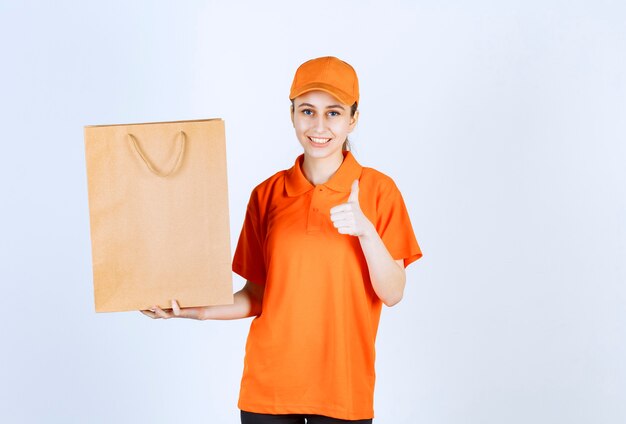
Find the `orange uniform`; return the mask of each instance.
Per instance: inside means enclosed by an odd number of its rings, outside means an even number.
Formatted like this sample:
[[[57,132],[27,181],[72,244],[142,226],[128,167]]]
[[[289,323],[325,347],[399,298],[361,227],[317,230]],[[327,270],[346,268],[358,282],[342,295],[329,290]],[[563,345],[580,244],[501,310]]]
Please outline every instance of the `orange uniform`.
[[[347,201],[353,180],[359,179],[361,209],[374,226],[394,259],[404,259],[405,267],[422,256],[402,196],[391,178],[371,168],[361,167],[350,152],[344,152],[344,161],[336,173],[327,183],[314,186],[304,176],[301,168],[304,155],[299,156],[292,168],[279,172],[257,186],[251,194],[243,226],[233,261],[233,271],[254,283],[265,284],[262,313],[253,319],[247,341],[243,375],[238,407],[245,411],[269,414],[315,414],[350,420],[373,418],[375,343],[382,303],[371,286],[367,264],[357,237],[339,234],[330,219],[330,208]]]

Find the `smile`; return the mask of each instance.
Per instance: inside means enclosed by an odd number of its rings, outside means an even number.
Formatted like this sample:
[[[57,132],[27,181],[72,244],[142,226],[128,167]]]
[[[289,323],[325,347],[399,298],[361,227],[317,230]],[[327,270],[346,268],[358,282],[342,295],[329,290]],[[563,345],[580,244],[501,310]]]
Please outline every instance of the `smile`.
[[[324,144],[328,143],[331,139],[332,138],[324,138],[310,137],[310,136],[308,137],[313,143],[318,144]]]

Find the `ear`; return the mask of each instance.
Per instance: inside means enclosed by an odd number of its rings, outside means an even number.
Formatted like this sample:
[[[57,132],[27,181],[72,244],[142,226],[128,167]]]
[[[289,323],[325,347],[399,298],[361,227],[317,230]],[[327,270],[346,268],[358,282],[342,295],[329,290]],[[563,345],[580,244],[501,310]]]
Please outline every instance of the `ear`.
[[[357,110],[354,115],[350,119],[349,132],[352,132],[356,125],[358,121],[359,115],[359,111]]]
[[[295,129],[294,116],[294,108],[293,103],[290,107],[290,115],[292,124],[294,127]]]

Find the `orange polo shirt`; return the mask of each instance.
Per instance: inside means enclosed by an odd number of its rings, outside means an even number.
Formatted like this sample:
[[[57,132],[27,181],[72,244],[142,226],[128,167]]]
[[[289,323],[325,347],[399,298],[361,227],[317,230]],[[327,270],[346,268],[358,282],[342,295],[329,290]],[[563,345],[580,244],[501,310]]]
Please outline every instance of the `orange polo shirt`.
[[[353,180],[359,179],[361,209],[374,225],[393,258],[404,259],[405,267],[422,256],[402,196],[391,178],[373,169],[361,167],[350,152],[344,152],[344,161],[336,173],[327,183],[314,186],[305,177],[301,169],[303,155],[299,156],[292,168],[279,172],[257,186],[251,194],[243,226],[233,260],[233,271],[252,282],[265,285],[262,313],[252,320],[246,346],[244,366],[238,407],[245,411],[269,414],[315,414],[350,420],[373,418],[375,343],[382,303],[372,288],[367,265],[357,237],[339,234],[330,221],[330,208],[347,201]]]

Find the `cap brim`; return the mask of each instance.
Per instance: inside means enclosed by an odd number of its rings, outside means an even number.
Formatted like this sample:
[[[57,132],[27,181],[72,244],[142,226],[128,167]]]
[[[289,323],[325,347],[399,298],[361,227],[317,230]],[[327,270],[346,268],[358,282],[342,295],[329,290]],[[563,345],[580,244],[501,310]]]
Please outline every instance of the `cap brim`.
[[[351,106],[358,101],[343,91],[324,83],[311,83],[301,87],[296,91],[290,92],[290,100],[292,100],[299,96],[308,92],[314,91],[318,90],[326,92],[334,97],[344,104]]]

